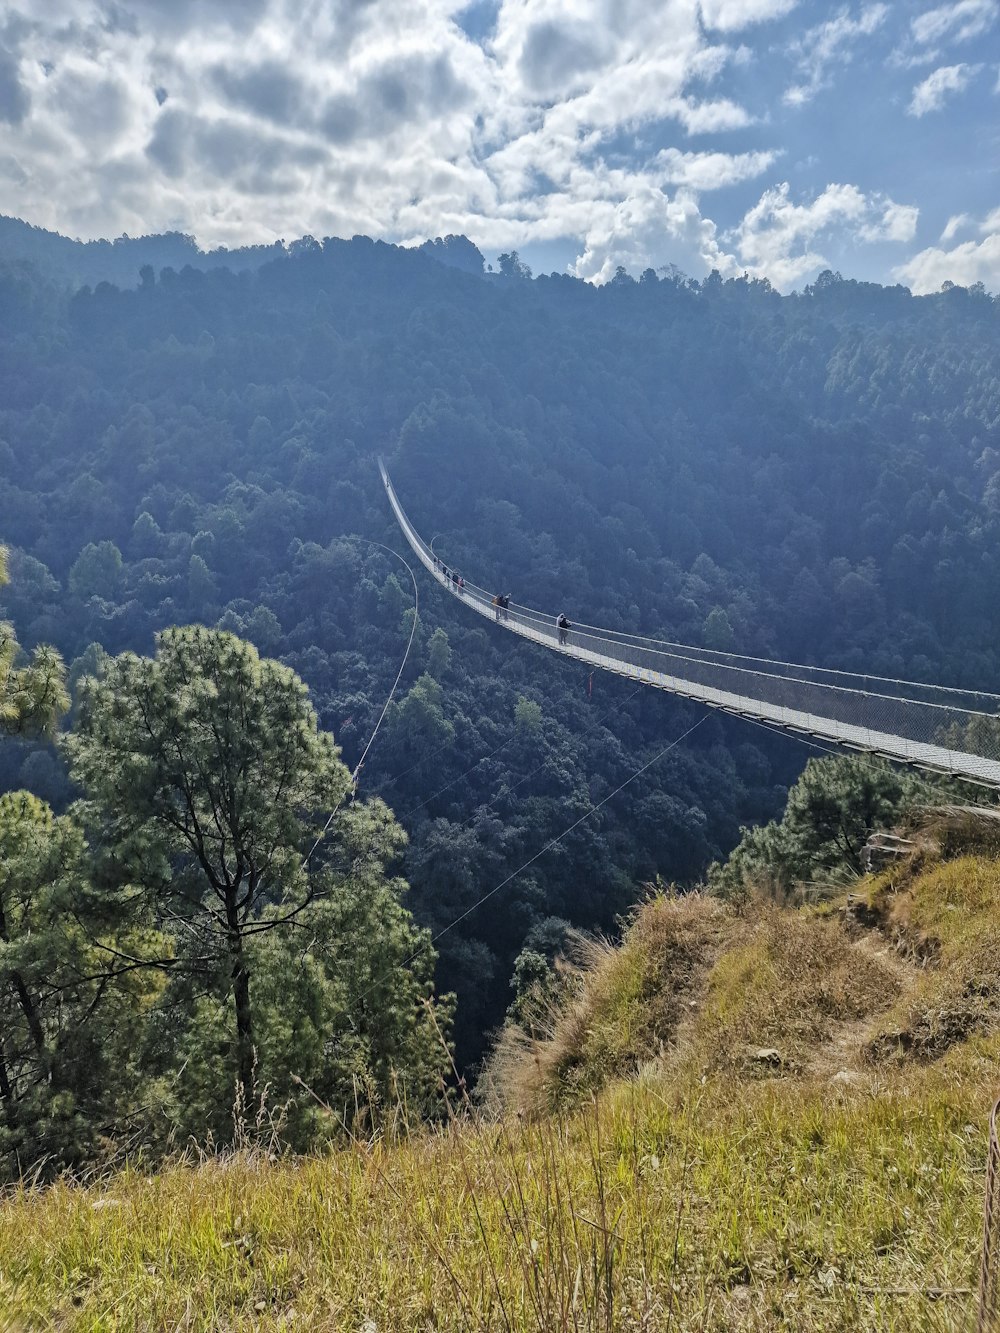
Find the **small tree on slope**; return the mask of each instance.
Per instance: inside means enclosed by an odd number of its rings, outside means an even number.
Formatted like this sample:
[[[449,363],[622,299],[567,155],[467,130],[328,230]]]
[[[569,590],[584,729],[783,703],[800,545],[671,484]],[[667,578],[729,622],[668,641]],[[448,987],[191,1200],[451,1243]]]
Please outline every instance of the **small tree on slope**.
[[[305,686],[293,672],[229,633],[190,626],[161,633],[153,660],[126,653],[110,662],[102,677],[83,683],[78,728],[66,741],[73,776],[84,789],[83,818],[103,859],[102,872],[139,885],[152,901],[157,922],[175,937],[177,996],[192,1017],[178,1054],[180,1066],[199,1067],[203,1086],[191,1099],[221,1100],[216,1054],[231,1033],[235,1057],[231,1064],[245,1112],[254,1104],[259,1057],[266,1057],[260,1073],[268,1081],[278,1064],[284,1076],[316,1070],[283,1067],[298,1038],[315,1054],[329,1043],[338,995],[350,1007],[352,987],[343,983],[343,953],[365,957],[376,972],[379,944],[393,938],[391,975],[406,974],[429,999],[430,977],[426,958],[416,975],[405,966],[409,943],[422,944],[398,902],[399,888],[386,892],[384,868],[404,837],[384,805],[364,816],[360,807],[342,811],[311,865],[303,864],[329,811],[339,806],[351,782],[331,737],[320,731]],[[354,893],[368,898],[363,940],[338,932],[337,921],[352,918],[342,903]],[[351,1031],[365,1030],[367,1059],[376,1059],[378,1025],[365,1027],[353,1013]],[[356,1007],[371,1009],[375,995],[355,995]],[[418,997],[409,994],[407,1021],[412,1024]],[[396,914],[371,908],[392,898]],[[362,831],[372,835],[364,850],[357,843]],[[198,1128],[185,1113],[179,1121],[194,1132]],[[210,1129],[220,1118],[207,1113]],[[307,1023],[315,1036],[304,1042]]]

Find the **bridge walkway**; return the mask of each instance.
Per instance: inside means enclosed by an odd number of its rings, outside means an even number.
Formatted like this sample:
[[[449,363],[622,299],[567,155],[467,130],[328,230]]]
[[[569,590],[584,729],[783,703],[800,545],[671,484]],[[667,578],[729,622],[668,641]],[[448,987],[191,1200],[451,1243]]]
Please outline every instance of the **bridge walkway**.
[[[560,644],[554,617],[514,604],[498,617],[490,592],[468,582],[461,591],[443,572],[443,566],[407,518],[381,458],[379,469],[391,507],[405,539],[430,575],[468,608],[502,628],[570,658],[732,714],[864,752],[1000,789],[1000,762],[927,740],[909,737],[851,720],[851,712],[879,711],[888,716],[903,705],[923,710],[941,707],[884,694],[801,680],[783,673],[729,666],[694,648],[681,651],[645,646],[653,643],[587,627],[571,628],[565,645]],[[990,716],[971,709],[941,708],[940,716],[929,715],[938,731],[964,713],[968,718]],[[803,694],[829,706],[818,712],[783,701],[783,693],[790,699]],[[758,695],[714,684],[712,677],[741,680]]]

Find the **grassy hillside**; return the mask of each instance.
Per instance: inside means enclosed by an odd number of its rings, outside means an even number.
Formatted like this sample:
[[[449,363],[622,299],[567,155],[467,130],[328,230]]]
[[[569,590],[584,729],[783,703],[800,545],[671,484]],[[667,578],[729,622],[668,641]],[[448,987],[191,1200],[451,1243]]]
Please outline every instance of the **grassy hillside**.
[[[261,1149],[175,1165],[153,1178],[134,1168],[102,1179],[9,1195],[0,1230],[0,1308],[5,1328],[128,1329],[396,1329],[953,1330],[971,1327],[979,1258],[986,1117],[1000,1086],[997,930],[1000,926],[1000,864],[982,848],[970,855],[940,836],[924,839],[912,862],[856,885],[851,895],[819,909],[733,908],[706,897],[654,898],[638,911],[619,949],[591,949],[587,967],[562,989],[569,998],[529,1035],[507,1031],[491,1072],[497,1119],[460,1108],[450,1126],[408,1142],[363,1141],[321,1157],[277,1161]]]
[[[459,1128],[405,1147],[361,1146],[302,1163],[270,1162],[263,1154],[178,1166],[151,1180],[130,1172],[88,1189],[61,1185],[41,1195],[22,1194],[8,1202],[0,1249],[0,1301],[9,1327],[134,1328],[526,1329],[957,1329],[971,1302],[963,1295],[932,1302],[899,1290],[974,1286],[981,1205],[984,1111],[996,1081],[997,1042],[980,1042],[955,1059],[890,1081],[869,1075],[856,1087],[780,1079],[740,1085],[720,1076],[683,1088],[653,1079],[621,1085],[570,1118]]]

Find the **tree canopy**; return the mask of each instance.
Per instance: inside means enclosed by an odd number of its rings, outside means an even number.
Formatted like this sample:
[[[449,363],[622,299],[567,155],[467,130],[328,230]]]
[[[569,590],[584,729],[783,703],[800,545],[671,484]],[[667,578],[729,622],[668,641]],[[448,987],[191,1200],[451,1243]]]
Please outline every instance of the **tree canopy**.
[[[37,645],[28,663],[22,662],[22,652],[11,623],[0,620],[0,729],[9,732],[50,736],[54,733],[60,717],[70,705],[66,691],[64,663],[58,652],[46,645]],[[0,547],[0,587],[8,581],[6,548]]]
[[[220,1062],[185,1056],[216,1087],[213,1122],[219,1124],[218,1086],[237,1086],[241,1114],[252,1115],[262,1087],[279,1085],[287,1093],[293,1075],[320,1074],[324,1092],[343,1094],[343,1078],[367,1078],[383,1095],[389,1075],[414,1082],[413,1095],[426,1101],[444,1052],[430,1059],[421,1000],[430,999],[428,956],[410,979],[405,953],[419,938],[399,902],[403,884],[386,879],[386,867],[401,854],[406,839],[384,804],[353,807],[337,820],[351,782],[330,735],[320,729],[305,686],[295,673],[229,633],[196,626],[162,631],[153,659],[126,653],[107,663],[100,676],[82,681],[76,726],[65,742],[73,777],[85,795],[77,808],[108,881],[133,886],[144,899],[149,917],[172,938],[173,956],[146,963],[167,972],[196,998],[192,1042],[208,1050],[212,1026],[228,1057]],[[349,963],[339,953],[358,925],[373,956],[362,964],[363,950],[351,943]],[[360,1019],[376,994],[393,997],[373,1021]],[[338,1017],[351,1015],[352,1036],[331,1041]],[[205,1089],[185,1102],[184,1116],[204,1107]],[[370,995],[358,986],[358,968],[373,987]],[[323,1068],[333,1061],[341,1069],[338,1077]],[[289,1023],[295,1039],[278,1038]],[[423,1053],[410,1061],[413,1040]],[[446,1006],[438,1026],[449,1027]]]
[[[824,886],[862,874],[861,852],[872,831],[890,828],[936,794],[931,779],[898,770],[885,761],[866,757],[811,758],[790,792],[781,820],[741,830],[741,840],[724,864],[710,867],[709,883],[724,896],[735,897],[766,889],[779,898],[803,883]]]

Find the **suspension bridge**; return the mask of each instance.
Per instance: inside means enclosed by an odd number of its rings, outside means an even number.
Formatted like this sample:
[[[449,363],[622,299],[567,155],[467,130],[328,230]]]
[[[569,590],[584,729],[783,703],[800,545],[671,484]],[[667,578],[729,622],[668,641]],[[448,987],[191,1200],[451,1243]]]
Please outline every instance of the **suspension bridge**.
[[[573,622],[567,632],[558,630],[555,617],[512,602],[506,608],[495,605],[493,593],[466,580],[459,586],[455,575],[421,538],[403,510],[383,461],[379,459],[380,474],[393,512],[407,543],[433,578],[470,609],[505,629],[571,658],[764,725],[1000,789],[1000,695],[840,671],[728,653],[638,636]]]

